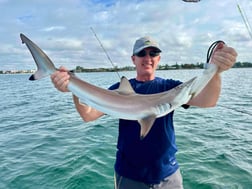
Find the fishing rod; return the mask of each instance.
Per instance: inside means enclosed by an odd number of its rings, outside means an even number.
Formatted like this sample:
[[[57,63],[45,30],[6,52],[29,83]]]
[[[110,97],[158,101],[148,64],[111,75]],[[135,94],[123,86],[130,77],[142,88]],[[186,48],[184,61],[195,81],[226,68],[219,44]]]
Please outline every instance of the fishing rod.
[[[240,13],[244,23],[251,38],[252,40],[252,31],[246,15],[245,12],[240,5],[238,0],[236,0],[237,4],[237,7]]]
[[[252,116],[252,113],[247,111],[242,110],[234,108],[220,104],[217,105],[217,106],[225,108],[230,110],[244,114],[246,114],[250,116]]]
[[[100,45],[107,57],[109,61],[115,70],[120,80],[120,78],[121,78],[116,67],[111,59],[109,55],[104,47],[96,34],[96,33],[92,27],[90,27],[90,28],[98,42],[99,42]]]

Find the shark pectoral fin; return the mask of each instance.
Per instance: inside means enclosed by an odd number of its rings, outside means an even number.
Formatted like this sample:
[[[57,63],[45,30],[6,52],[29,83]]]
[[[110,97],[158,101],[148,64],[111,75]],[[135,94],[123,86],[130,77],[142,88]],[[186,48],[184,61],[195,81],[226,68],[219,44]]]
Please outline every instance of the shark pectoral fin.
[[[144,139],[151,129],[156,118],[156,117],[154,114],[153,116],[149,116],[143,119],[139,120],[138,121],[141,127],[140,136],[141,139]]]
[[[118,93],[127,95],[131,94],[135,94],[135,92],[127,78],[123,76],[121,79],[120,85],[118,89],[116,90]]]

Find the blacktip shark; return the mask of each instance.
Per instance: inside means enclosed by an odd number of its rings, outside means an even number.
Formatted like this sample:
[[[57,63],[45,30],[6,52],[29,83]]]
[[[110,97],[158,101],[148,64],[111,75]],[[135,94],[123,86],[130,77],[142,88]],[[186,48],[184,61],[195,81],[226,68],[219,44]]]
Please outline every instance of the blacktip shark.
[[[77,77],[73,73],[69,72],[70,76],[68,87],[68,90],[78,97],[80,101],[106,114],[120,119],[133,120],[137,120],[141,126],[140,137],[142,140],[148,134],[156,118],[166,115],[182,105],[187,103],[190,99],[200,93],[200,92],[217,71],[217,66],[214,64],[209,64],[208,68],[206,68],[201,77],[195,77],[187,81],[168,91],[155,94],[145,95],[135,93],[128,80],[124,77],[121,78],[120,85],[117,90],[109,90],[98,87],[82,80]],[[37,67],[37,71],[28,80],[37,80],[50,75],[57,70],[53,63],[47,55],[33,42],[23,34],[20,34],[22,43],[25,43],[32,55]]]

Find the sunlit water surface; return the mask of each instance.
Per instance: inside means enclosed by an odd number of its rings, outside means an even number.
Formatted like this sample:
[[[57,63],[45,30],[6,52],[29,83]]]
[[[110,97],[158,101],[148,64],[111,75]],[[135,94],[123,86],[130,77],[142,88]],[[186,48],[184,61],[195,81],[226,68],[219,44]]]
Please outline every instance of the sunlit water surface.
[[[0,121],[0,188],[7,189],[47,189],[54,188],[75,189],[82,188],[113,189],[113,167],[116,149],[118,122],[114,117],[106,116],[94,122],[84,123],[75,110],[70,93],[59,93],[52,85],[49,78],[33,82],[28,81],[29,75],[0,75],[0,90],[1,96]],[[183,176],[185,189],[252,189],[252,69],[233,69],[223,74],[223,86],[221,96],[217,106],[213,108],[204,109],[191,107],[188,111],[180,108],[175,111],[175,127],[179,151],[177,155]],[[119,80],[116,73],[82,73],[78,76],[87,81],[104,88]],[[176,70],[172,71],[158,71],[156,76],[178,79],[184,81],[201,74],[202,70]],[[128,77],[134,77],[134,72],[119,73]]]

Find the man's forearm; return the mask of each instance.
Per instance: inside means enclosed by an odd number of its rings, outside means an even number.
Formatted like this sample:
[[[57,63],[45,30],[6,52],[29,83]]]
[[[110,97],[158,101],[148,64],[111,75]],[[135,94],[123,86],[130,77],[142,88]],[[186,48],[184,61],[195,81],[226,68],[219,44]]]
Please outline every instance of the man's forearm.
[[[73,96],[73,100],[76,108],[78,112],[84,121],[87,122],[92,121],[97,119],[103,115],[105,114],[85,104],[80,103],[79,98],[74,95]]]

